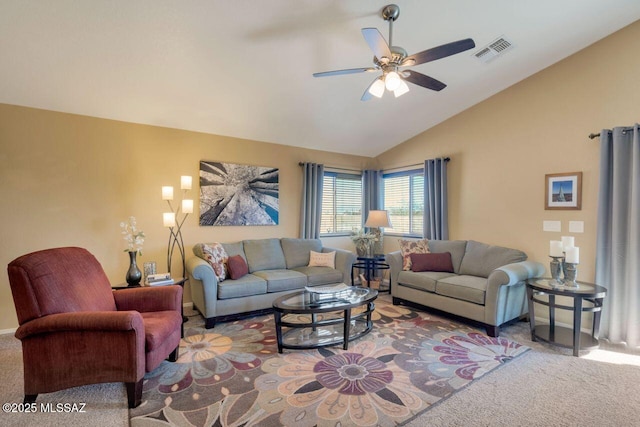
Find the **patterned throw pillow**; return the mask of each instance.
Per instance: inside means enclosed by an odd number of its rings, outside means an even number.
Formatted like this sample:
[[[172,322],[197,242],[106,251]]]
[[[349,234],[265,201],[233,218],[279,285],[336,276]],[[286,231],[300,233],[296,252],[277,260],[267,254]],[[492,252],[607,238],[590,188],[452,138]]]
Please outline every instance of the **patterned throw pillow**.
[[[335,256],[336,252],[334,251],[325,253],[321,253],[310,251],[310,256],[309,267],[315,266],[335,268]]]
[[[228,259],[228,255],[225,250],[221,243],[213,243],[211,244],[203,244],[202,247],[203,257],[212,267],[216,276],[219,281],[224,281],[227,276],[225,264],[226,264]]]
[[[410,254],[415,253],[420,254],[429,253],[428,243],[428,239],[416,240],[405,240],[399,239],[400,250],[403,258],[403,270],[407,271],[411,270],[411,261]]]

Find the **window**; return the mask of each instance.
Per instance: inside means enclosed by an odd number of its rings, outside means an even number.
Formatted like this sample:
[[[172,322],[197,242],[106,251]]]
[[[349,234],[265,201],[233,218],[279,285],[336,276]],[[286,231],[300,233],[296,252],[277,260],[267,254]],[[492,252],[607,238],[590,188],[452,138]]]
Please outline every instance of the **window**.
[[[323,180],[322,210],[320,235],[348,234],[354,229],[358,229],[362,227],[362,180],[360,175],[349,174],[330,172],[325,172]]]
[[[385,230],[388,234],[398,234],[414,236],[420,236],[423,234],[424,190],[424,178],[423,169],[385,174],[383,175],[384,187],[384,209],[389,212],[390,217],[393,228]]]

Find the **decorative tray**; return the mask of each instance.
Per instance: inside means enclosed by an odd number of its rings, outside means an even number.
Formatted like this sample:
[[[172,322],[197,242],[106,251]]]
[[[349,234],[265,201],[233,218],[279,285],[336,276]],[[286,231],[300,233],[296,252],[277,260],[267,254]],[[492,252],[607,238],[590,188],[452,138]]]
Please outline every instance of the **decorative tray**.
[[[313,293],[326,294],[334,294],[346,291],[352,287],[347,285],[343,283],[337,285],[323,286],[315,286],[311,287],[309,286],[305,287],[306,290]]]

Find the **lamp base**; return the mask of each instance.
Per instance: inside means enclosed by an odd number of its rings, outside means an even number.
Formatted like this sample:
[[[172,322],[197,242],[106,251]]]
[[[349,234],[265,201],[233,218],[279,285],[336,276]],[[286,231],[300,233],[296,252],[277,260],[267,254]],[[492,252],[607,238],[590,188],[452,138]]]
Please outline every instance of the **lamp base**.
[[[383,233],[381,228],[372,228],[372,233],[376,236],[376,240],[373,244],[371,248],[371,255],[380,255],[384,253],[383,237]]]

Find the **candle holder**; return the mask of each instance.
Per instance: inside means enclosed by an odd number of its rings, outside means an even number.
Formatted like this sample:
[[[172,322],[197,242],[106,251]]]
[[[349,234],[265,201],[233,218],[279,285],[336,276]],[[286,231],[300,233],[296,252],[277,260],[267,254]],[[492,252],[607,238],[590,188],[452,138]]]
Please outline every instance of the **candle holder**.
[[[564,257],[558,256],[549,256],[553,259],[550,262],[550,270],[553,284],[561,284],[560,277],[561,272],[563,269]]]
[[[565,287],[570,287],[577,288],[578,286],[576,281],[577,277],[577,269],[578,263],[565,263],[565,270],[566,268],[565,278],[563,283]]]

